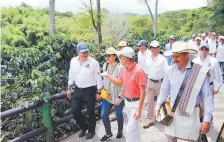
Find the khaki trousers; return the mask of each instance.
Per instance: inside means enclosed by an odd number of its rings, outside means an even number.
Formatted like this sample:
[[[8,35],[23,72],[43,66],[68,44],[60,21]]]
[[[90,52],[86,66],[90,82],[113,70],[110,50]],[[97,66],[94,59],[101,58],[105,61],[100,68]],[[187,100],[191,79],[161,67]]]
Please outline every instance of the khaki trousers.
[[[160,92],[161,85],[161,81],[157,82],[154,82],[149,79],[147,79],[146,95],[145,108],[146,106],[147,114],[147,118],[148,120],[153,122],[155,121],[154,114],[155,107],[156,103],[156,99],[158,96]]]

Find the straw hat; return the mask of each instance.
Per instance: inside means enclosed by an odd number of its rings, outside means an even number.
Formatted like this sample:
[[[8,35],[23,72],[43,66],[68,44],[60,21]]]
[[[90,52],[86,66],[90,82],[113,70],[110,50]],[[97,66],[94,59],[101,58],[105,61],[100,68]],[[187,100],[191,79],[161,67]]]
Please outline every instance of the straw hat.
[[[117,52],[115,48],[111,47],[106,50],[106,54],[116,54],[116,52]]]
[[[182,41],[176,41],[178,42],[174,42],[172,45],[172,50],[169,50],[164,52],[164,56],[170,56],[176,53],[180,53],[189,52],[191,54],[197,54],[197,51],[193,49],[188,48],[188,44],[186,42]]]

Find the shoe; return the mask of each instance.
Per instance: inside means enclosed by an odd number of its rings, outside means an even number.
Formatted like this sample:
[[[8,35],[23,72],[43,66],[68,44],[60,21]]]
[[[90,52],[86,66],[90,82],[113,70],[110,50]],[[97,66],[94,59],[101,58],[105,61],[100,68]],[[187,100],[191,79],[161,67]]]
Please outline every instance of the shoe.
[[[90,132],[89,131],[86,135],[86,139],[92,139],[94,137],[95,133],[94,131],[94,133]]]
[[[155,123],[151,122],[145,122],[143,126],[144,129],[146,129],[153,125]]]
[[[116,139],[117,141],[121,139],[123,137],[123,133],[118,133],[116,137]]]
[[[114,134],[112,134],[108,135],[110,136],[105,135],[102,137],[100,141],[103,142],[105,142],[109,140],[109,138],[110,140],[113,135]]]
[[[79,136],[80,139],[82,137],[85,136],[86,131],[81,130],[78,136]]]

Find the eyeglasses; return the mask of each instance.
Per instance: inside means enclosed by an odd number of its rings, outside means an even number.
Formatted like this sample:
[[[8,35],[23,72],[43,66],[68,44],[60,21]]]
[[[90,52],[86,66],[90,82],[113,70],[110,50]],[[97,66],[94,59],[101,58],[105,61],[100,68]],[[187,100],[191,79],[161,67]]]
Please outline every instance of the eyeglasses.
[[[150,46],[150,49],[155,49],[159,47],[156,47]]]

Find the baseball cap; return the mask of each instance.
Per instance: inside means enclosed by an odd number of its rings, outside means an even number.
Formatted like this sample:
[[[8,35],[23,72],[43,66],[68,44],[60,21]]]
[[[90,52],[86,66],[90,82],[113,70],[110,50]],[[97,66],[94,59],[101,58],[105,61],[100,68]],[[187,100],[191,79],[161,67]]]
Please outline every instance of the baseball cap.
[[[159,47],[160,45],[158,41],[154,40],[150,43],[150,47]]]
[[[120,41],[118,44],[118,46],[124,47],[128,45],[127,44],[125,41]]]
[[[196,38],[196,34],[194,34],[193,33],[192,38]]]
[[[208,44],[203,44],[201,45],[200,45],[199,49],[203,48],[204,47],[208,49],[209,49],[209,48]]]
[[[196,40],[201,40],[201,38],[200,37],[196,37],[195,41]]]
[[[171,40],[175,40],[176,38],[176,36],[174,35],[170,35],[169,39]]]
[[[188,38],[189,37],[185,36],[181,39],[186,42],[187,42]]]
[[[137,46],[142,46],[143,45],[147,46],[147,41],[145,40],[140,40],[137,44]]]
[[[118,51],[117,50],[117,54],[118,58],[121,54],[122,55],[129,58],[133,58],[135,55],[135,54],[134,50],[130,47],[124,47],[122,50]]]
[[[88,51],[89,51],[89,45],[84,42],[81,42],[77,44],[77,51],[81,52],[82,53]]]

